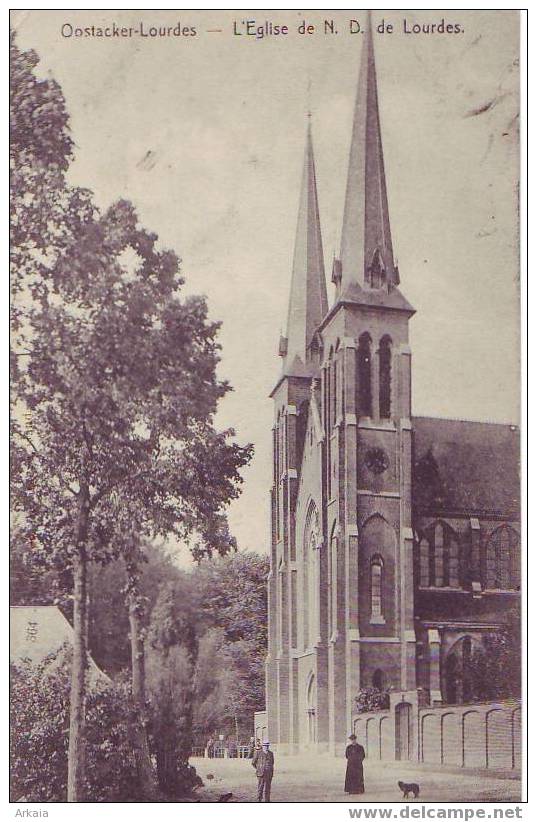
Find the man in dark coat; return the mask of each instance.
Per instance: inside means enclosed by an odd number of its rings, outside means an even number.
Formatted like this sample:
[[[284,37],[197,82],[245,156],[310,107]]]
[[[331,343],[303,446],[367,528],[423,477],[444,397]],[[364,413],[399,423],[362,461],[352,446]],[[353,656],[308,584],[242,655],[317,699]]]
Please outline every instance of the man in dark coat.
[[[252,762],[253,767],[255,768],[258,781],[258,794],[257,801],[262,802],[264,797],[264,802],[270,802],[271,785],[274,769],[274,756],[273,752],[269,750],[269,741],[263,741],[261,750],[256,749]]]
[[[351,794],[360,794],[364,793],[364,787],[363,762],[365,758],[365,752],[363,747],[357,743],[355,734],[351,734],[349,738],[350,742],[346,749],[347,765],[345,783],[345,792]]]

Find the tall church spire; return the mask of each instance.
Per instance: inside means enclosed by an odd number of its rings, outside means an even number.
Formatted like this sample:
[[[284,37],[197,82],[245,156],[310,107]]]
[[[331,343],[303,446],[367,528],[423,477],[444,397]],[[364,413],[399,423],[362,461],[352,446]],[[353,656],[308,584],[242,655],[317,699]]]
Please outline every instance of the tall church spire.
[[[308,349],[316,329],[328,311],[326,285],[317,193],[315,169],[310,121],[308,122],[303,172],[296,235],[286,337],[282,338],[280,345],[280,354],[284,359],[284,373],[307,373],[306,362]]]
[[[341,265],[335,269],[336,279],[341,278],[340,293],[343,297],[351,285],[390,292],[399,282],[398,270],[394,262],[389,216],[381,135],[371,16],[368,11],[366,31],[363,40],[360,70],[353,122],[341,243]]]

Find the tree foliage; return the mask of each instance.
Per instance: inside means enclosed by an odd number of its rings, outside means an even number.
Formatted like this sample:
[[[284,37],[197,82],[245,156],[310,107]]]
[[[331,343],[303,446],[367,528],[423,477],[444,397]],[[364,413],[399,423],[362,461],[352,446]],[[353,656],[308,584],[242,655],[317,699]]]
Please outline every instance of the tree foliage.
[[[212,627],[200,649],[197,682],[196,728],[198,733],[210,735],[218,730],[232,734],[238,731],[249,738],[254,711],[264,708],[265,660],[267,649],[267,603],[266,582],[269,569],[268,559],[251,552],[233,554],[215,561],[202,563],[193,573],[201,598],[201,609],[208,625]],[[209,687],[212,679],[214,686]]]
[[[150,725],[152,746],[156,755],[157,773],[161,789],[169,796],[175,796],[194,786],[183,781],[189,776],[188,761],[192,748],[192,730],[194,703],[194,681],[199,645],[198,601],[196,592],[191,585],[191,580],[185,577],[180,584],[167,584],[162,587],[151,615],[146,646],[147,691],[149,699],[151,721]]]
[[[483,701],[510,698],[519,698],[521,694],[521,670],[522,664],[520,622],[518,616],[512,614],[509,623],[504,629],[483,635],[481,644],[473,648],[470,656],[467,674],[473,696],[476,701]]]
[[[70,187],[64,177],[73,153],[65,102],[57,83],[36,77],[37,55],[20,52],[12,40],[11,218],[11,262],[13,350],[12,355],[12,454],[13,498],[26,545],[53,565],[73,568],[74,650],[72,670],[69,799],[78,799],[83,778],[83,755],[87,611],[87,563],[105,563],[124,555],[133,574],[141,538],[171,535],[190,542],[194,557],[227,552],[235,545],[225,518],[225,506],[240,493],[240,470],[250,459],[251,448],[236,444],[233,430],[218,432],[213,424],[217,404],[230,388],[215,375],[219,360],[218,323],[209,321],[206,301],[199,297],[180,298],[182,280],[176,253],[158,247],[157,236],[141,227],[132,204],[120,200],[101,213],[92,202],[90,191]]]

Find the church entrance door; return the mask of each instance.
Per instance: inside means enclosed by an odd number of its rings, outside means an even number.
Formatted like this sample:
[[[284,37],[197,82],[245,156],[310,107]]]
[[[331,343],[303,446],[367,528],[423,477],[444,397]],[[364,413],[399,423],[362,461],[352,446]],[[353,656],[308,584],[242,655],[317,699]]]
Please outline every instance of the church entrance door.
[[[307,722],[308,744],[315,744],[317,740],[316,738],[317,734],[316,721],[316,687],[315,676],[312,674],[309,680],[307,690]]]
[[[403,702],[397,705],[395,711],[395,756],[396,760],[409,760],[411,756],[411,716],[412,706],[408,703]]]

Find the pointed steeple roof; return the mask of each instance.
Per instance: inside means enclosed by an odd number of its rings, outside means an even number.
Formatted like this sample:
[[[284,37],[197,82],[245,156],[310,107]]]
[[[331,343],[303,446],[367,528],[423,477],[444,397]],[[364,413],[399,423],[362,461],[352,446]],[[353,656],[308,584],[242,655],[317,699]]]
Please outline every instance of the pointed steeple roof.
[[[311,129],[311,123],[308,121],[303,172],[296,235],[286,335],[280,342],[280,353],[284,360],[284,373],[289,374],[296,372],[296,376],[304,376],[309,373],[306,365],[307,351],[315,332],[328,310],[327,294],[316,182],[315,168]]]
[[[342,298],[353,292],[355,299],[358,291],[365,289],[378,290],[380,300],[386,302],[386,293],[390,294],[399,282],[398,270],[394,262],[389,216],[380,123],[371,16],[368,11],[367,26],[363,40],[360,70],[353,122],[341,242],[340,267],[338,275],[341,279],[339,293]]]

